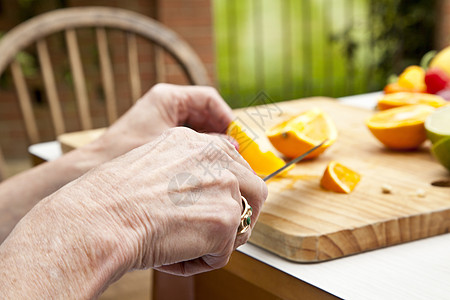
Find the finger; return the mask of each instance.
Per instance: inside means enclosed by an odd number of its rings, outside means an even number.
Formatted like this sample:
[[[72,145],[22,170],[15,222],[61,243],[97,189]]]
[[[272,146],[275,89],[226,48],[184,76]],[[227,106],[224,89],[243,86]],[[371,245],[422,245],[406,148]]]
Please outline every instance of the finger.
[[[159,271],[179,276],[188,276],[204,272],[214,270],[210,266],[205,263],[201,258],[197,258],[189,261],[185,261],[168,265],[166,265],[159,267],[154,268]]]
[[[218,137],[224,139],[229,142],[234,146],[237,151],[239,151],[239,145],[237,141],[232,137],[230,135],[218,133],[209,133],[209,135]]]
[[[231,122],[234,118],[231,108],[226,103],[220,95],[214,88],[210,87],[191,86],[186,89],[188,95],[187,99],[179,112],[181,124],[186,124],[197,131],[208,132],[215,132],[224,133]]]
[[[159,271],[175,275],[182,276],[188,276],[210,271],[224,267],[228,263],[231,253],[227,253],[229,254],[217,256],[211,255],[207,255],[194,259],[173,264],[161,266],[154,269]]]
[[[262,205],[267,197],[268,192],[266,183],[258,176],[254,172],[245,160],[228,141],[223,140],[219,145],[229,156],[230,160],[228,164],[224,162],[223,167],[228,169],[238,179],[240,192],[247,200],[253,210],[253,214],[251,218],[252,222],[252,227],[258,216]]]

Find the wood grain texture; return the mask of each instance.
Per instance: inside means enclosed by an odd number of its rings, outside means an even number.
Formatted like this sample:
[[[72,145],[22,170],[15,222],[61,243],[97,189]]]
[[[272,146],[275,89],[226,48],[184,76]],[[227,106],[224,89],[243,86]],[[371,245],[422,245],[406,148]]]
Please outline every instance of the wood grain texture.
[[[48,48],[47,43],[44,38],[41,40],[37,41],[37,49],[39,60],[41,66],[41,70],[43,77],[51,114],[52,118],[56,137],[66,131],[57,90],[57,87],[55,82],[55,78]]]
[[[273,149],[265,137],[264,130],[288,116],[316,106],[327,112],[335,122],[339,132],[338,140],[323,154],[314,160],[300,162],[285,178],[268,181],[269,195],[250,239],[252,243],[293,261],[306,262],[322,261],[432,236],[449,232],[450,226],[450,189],[431,186],[431,181],[450,177],[449,173],[436,162],[430,154],[428,143],[417,151],[397,152],[386,150],[371,134],[364,124],[364,120],[374,112],[366,110],[342,105],[330,99],[315,98],[308,100],[302,100],[287,102],[266,107],[264,112],[261,108],[247,108],[236,111],[237,116],[257,135],[257,142],[264,148]],[[323,190],[319,184],[320,178],[330,160],[336,160],[362,174],[362,180],[351,194],[340,194]],[[393,189],[391,194],[383,194],[380,187],[384,184],[390,184]],[[418,188],[425,191],[424,198],[417,194]],[[276,115],[267,113],[271,106],[273,112],[282,112]],[[267,117],[261,118],[262,113]]]
[[[108,120],[109,124],[111,124],[118,119],[118,115],[117,110],[115,88],[115,84],[113,74],[113,69],[111,60],[109,52],[108,41],[106,32],[105,28],[101,27],[96,29],[97,42],[99,53],[99,58],[101,69],[101,74],[103,86],[105,94]]]
[[[11,71],[13,79],[16,89],[19,101],[22,114],[24,118],[25,127],[27,132],[28,137],[31,143],[36,143],[40,140],[40,136],[38,130],[32,107],[30,95],[25,79],[24,75],[19,62],[15,60],[11,63]]]
[[[88,96],[85,78],[78,43],[76,32],[74,29],[69,29],[65,31],[67,47],[69,54],[69,59],[74,81],[75,91],[80,116],[80,120],[82,125],[83,130],[92,129],[92,122],[90,113]]]
[[[136,35],[132,33],[128,32],[126,35],[127,39],[127,47],[129,71],[130,87],[131,87],[132,101],[134,103],[139,99],[142,93],[140,77],[138,50]]]

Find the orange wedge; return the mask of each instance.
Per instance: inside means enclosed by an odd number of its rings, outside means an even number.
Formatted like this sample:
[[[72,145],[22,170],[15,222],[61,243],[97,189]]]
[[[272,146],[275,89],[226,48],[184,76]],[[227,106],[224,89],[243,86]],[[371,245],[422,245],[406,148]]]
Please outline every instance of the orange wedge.
[[[405,150],[418,148],[426,139],[426,132],[424,126],[425,119],[436,109],[430,106],[417,104],[418,105],[408,105],[390,109],[376,113],[365,122],[367,126],[374,136],[388,148],[399,150]]]
[[[388,94],[384,95],[381,99],[378,100],[378,110],[384,110],[397,107],[406,105],[421,104],[429,105],[436,108],[448,104],[448,102],[443,98],[437,95],[425,93],[403,92]]]
[[[285,165],[285,161],[278,157],[271,151],[262,152],[258,144],[252,139],[248,136],[247,132],[250,132],[250,130],[246,130],[235,122],[232,122],[229,126],[227,130],[227,134],[232,137],[238,142],[239,146],[239,151],[242,156],[249,164],[256,173],[261,176],[265,176],[270,174]],[[293,167],[288,168],[283,172],[279,175],[283,175],[295,166],[291,166]]]
[[[266,134],[273,146],[281,153],[287,157],[294,158],[304,153],[327,138],[328,141],[304,158],[308,159],[316,157],[336,141],[338,135],[337,130],[332,120],[324,111],[319,108],[313,108],[275,126],[266,132]]]
[[[325,189],[340,193],[350,193],[357,185],[361,178],[360,174],[335,161],[331,161],[325,170],[320,182],[321,186]]]

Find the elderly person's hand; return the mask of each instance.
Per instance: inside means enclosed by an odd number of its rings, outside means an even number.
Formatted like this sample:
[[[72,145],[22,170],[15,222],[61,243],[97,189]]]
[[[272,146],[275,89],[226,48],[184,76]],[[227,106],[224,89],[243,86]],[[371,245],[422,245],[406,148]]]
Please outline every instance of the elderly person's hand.
[[[126,113],[115,123],[106,132],[99,140],[94,142],[91,146],[102,150],[106,159],[110,159],[125,153],[134,148],[142,145],[155,139],[167,129],[182,125],[187,126],[199,132],[224,133],[233,118],[232,111],[219,94],[215,88],[203,86],[183,86],[168,84],[157,84],[151,89]]]
[[[69,182],[77,178],[98,165],[115,158],[135,148],[152,141],[168,129],[180,125],[185,125],[201,132],[213,132],[220,133],[224,131],[233,118],[231,110],[213,87],[193,86],[181,86],[165,84],[157,84],[140,99],[137,103],[106,131],[104,135],[97,140],[85,146],[72,151],[56,160],[42,164],[30,170],[1,183],[0,188],[0,211],[8,211],[0,221],[0,244],[20,219],[37,203]],[[39,178],[45,178],[45,180],[35,180]]]
[[[40,202],[18,225],[0,248],[0,281],[10,288],[0,292],[0,298],[14,298],[18,295],[43,298],[81,298],[94,297],[108,285],[129,270],[153,267],[175,274],[188,275],[219,268],[225,265],[234,249],[248,240],[251,230],[241,235],[237,234],[241,214],[243,209],[241,195],[245,197],[253,208],[252,227],[255,222],[267,193],[266,185],[251,169],[230,143],[219,137],[198,133],[186,128],[175,128],[167,131],[157,139],[89,172]],[[193,125],[207,128],[214,125],[186,119],[178,108],[180,122],[191,121]],[[24,254],[18,256],[17,248]]]

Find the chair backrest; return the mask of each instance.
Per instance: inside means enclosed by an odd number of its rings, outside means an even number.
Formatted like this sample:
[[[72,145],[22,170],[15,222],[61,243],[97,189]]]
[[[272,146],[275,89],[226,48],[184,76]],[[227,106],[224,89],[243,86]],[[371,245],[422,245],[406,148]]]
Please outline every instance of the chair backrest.
[[[59,34],[65,41],[60,48],[66,48],[74,95],[74,100],[79,116],[80,129],[85,130],[93,128],[93,124],[88,96],[89,81],[85,76],[86,64],[83,68],[80,52],[85,45],[80,49],[79,30],[92,28],[95,36],[98,66],[103,90],[101,94],[104,99],[108,125],[118,118],[116,86],[120,84],[127,84],[134,102],[142,95],[140,71],[144,64],[140,61],[139,44],[143,39],[152,44],[153,64],[156,75],[155,83],[164,81],[165,65],[169,56],[180,66],[187,78],[187,83],[199,85],[209,85],[210,83],[205,67],[190,46],[174,32],[156,21],[140,14],[116,8],[106,7],[85,7],[55,10],[35,17],[19,25],[7,33],[0,41],[0,76],[10,67],[12,80],[15,85],[28,137],[31,144],[42,141],[39,133],[27,80],[17,56],[21,51],[34,47],[41,71],[42,84],[48,104],[55,137],[66,132],[65,118],[61,108],[60,86],[57,82],[61,75],[55,75],[55,66],[48,40],[51,35]],[[111,46],[125,48],[123,58],[119,64],[127,65],[128,79],[115,80],[113,70],[116,65],[111,59]],[[123,35],[123,42],[111,44],[108,40],[111,31],[121,31]]]
[[[2,150],[0,147],[0,181],[1,183],[6,176],[5,165],[5,164],[3,155]]]

